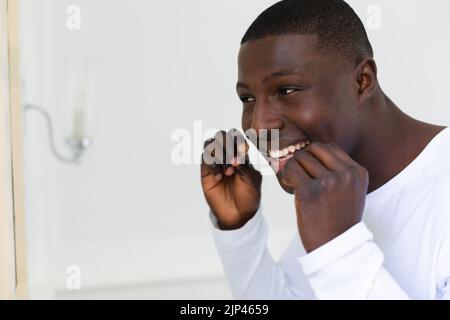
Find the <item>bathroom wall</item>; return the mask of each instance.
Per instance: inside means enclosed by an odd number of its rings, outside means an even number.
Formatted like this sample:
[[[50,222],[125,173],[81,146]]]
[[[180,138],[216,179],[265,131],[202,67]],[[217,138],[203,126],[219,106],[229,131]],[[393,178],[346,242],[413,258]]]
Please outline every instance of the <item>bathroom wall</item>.
[[[59,150],[67,156],[69,151],[64,142],[70,131],[71,119],[68,115],[70,100],[70,75],[76,75],[85,65],[95,65],[94,103],[89,113],[89,133],[93,141],[79,166],[60,162],[51,154],[46,124],[40,114],[28,110],[25,116],[26,192],[30,293],[31,298],[116,298],[125,297],[148,298],[226,298],[230,295],[210,234],[207,208],[201,195],[198,164],[176,165],[171,160],[173,131],[184,128],[192,132],[194,150],[190,158],[193,162],[198,160],[205,129],[240,127],[240,104],[235,93],[236,57],[242,35],[258,13],[275,1],[222,1],[200,0],[193,1],[101,0],[23,0],[21,6],[22,68],[25,102],[46,108],[53,120],[55,141]],[[448,81],[445,76],[450,73],[450,18],[450,1],[435,0],[432,7],[425,1],[354,1],[350,2],[367,25],[374,49],[381,85],[388,95],[406,112],[425,121],[448,125],[450,117]],[[263,184],[264,212],[271,229],[269,246],[276,258],[296,232],[292,198],[281,191],[273,176],[266,176]],[[67,27],[67,8],[74,4],[80,8],[81,28],[73,30]],[[73,271],[76,266],[81,278],[81,290],[68,290],[67,283]],[[201,121],[201,128],[194,136],[195,121]],[[374,12],[380,14],[377,22],[373,20]]]

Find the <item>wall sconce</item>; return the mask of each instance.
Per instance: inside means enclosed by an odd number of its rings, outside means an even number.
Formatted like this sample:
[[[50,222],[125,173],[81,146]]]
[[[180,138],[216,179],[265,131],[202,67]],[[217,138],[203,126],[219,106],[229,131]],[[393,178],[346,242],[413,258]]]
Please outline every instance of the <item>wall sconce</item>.
[[[65,156],[60,152],[56,146],[54,131],[53,127],[53,123],[49,113],[43,108],[38,106],[27,104],[24,108],[24,112],[31,111],[35,111],[42,115],[46,121],[50,146],[52,152],[55,157],[60,161],[65,163],[76,164],[80,164],[80,160],[86,149],[90,147],[92,143],[91,138],[87,136],[73,136],[66,138],[65,144],[69,147],[71,155],[69,157]]]
[[[93,125],[94,85],[94,71],[98,70],[96,64],[91,61],[81,59],[81,61],[69,63],[71,67],[64,73],[65,79],[63,87],[64,97],[61,101],[64,105],[63,113],[65,133],[64,144],[68,147],[69,151],[68,157],[58,150],[54,132],[54,124],[49,113],[45,108],[31,104],[25,104],[24,111],[35,111],[42,115],[46,121],[50,146],[52,152],[57,159],[62,162],[72,164],[80,164],[81,159],[85,152],[92,144],[91,130]]]

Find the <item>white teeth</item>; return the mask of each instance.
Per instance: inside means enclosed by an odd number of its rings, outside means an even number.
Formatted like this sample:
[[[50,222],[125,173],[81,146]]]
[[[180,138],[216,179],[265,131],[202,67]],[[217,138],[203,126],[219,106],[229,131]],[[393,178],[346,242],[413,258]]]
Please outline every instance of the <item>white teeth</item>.
[[[270,152],[270,156],[273,158],[280,158],[284,156],[284,154],[282,150],[278,150],[276,151],[272,151]]]
[[[292,145],[287,147],[281,150],[271,151],[270,152],[270,157],[276,159],[284,157],[290,154],[290,153],[294,153],[297,150],[299,150],[307,146],[310,142],[308,140],[307,142],[300,144]]]
[[[270,152],[270,156],[273,158],[279,158],[283,156],[283,155],[282,151],[278,150],[276,151],[272,151]]]

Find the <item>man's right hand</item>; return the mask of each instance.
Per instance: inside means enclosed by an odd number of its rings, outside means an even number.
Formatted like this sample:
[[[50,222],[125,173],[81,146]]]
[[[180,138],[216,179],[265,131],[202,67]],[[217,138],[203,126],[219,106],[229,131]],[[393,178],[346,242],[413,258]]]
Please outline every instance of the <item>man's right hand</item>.
[[[219,228],[225,230],[230,230],[237,229],[241,227],[254,216],[260,206],[262,175],[250,163],[248,159],[248,151],[249,147],[244,138],[237,130],[231,130],[227,133],[224,131],[219,131],[214,138],[206,141],[204,147],[201,166],[201,182],[203,191],[207,202],[210,208],[217,219]]]

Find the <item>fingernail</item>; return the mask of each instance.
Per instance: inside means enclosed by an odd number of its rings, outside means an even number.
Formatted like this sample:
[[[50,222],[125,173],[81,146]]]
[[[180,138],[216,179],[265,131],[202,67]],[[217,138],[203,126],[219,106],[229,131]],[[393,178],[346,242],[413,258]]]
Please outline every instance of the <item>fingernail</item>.
[[[225,173],[227,176],[231,176],[233,174],[235,169],[232,167],[230,167],[226,169]]]

